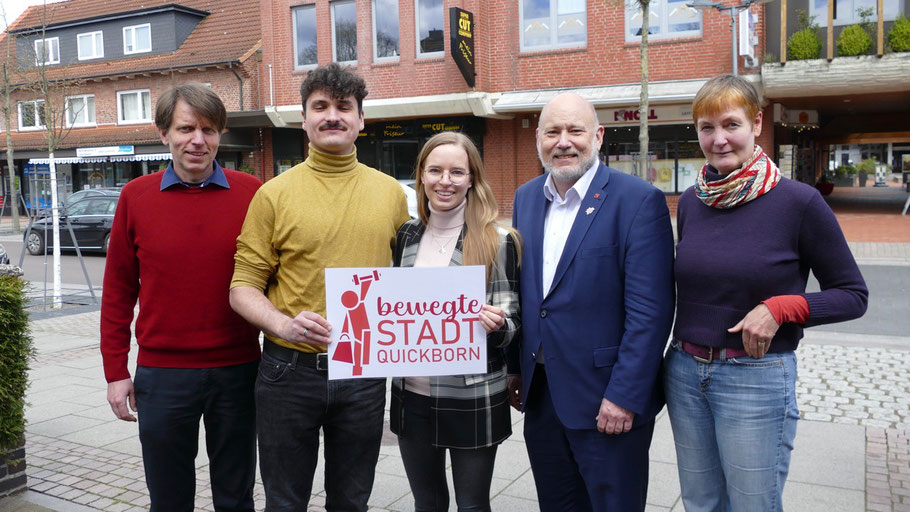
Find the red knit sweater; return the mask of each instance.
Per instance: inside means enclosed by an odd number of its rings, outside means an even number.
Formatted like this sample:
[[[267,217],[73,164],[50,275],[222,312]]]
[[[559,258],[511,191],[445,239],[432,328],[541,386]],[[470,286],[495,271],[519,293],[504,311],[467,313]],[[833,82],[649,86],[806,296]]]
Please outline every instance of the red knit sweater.
[[[252,362],[259,357],[258,331],[233,311],[229,304],[229,286],[233,272],[236,243],[250,201],[261,184],[256,178],[237,171],[225,170],[230,189],[209,185],[201,188],[176,186],[160,191],[162,171],[130,181],[122,190],[114,219],[105,269],[101,315],[101,347],[105,376],[108,382],[130,378],[127,365],[134,308],[138,297],[139,311],[135,329],[139,347],[138,365],[177,368],[208,368]]]

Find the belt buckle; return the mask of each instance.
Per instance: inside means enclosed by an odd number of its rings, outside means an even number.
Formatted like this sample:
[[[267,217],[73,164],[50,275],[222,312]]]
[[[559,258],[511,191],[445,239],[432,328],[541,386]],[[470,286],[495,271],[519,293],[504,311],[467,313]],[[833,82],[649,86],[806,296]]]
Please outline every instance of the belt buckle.
[[[316,369],[320,371],[328,371],[328,357],[327,353],[318,353],[316,356]]]
[[[698,362],[704,363],[707,364],[711,364],[713,361],[713,348],[715,347],[706,347],[709,349],[708,352],[707,358],[703,358],[693,354],[692,357]]]

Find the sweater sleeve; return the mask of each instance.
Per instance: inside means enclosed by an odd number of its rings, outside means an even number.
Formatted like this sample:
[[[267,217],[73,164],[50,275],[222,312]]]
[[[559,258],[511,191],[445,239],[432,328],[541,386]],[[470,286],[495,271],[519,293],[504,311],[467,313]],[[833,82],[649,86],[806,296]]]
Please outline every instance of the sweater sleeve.
[[[809,316],[806,322],[806,327],[855,319],[865,314],[868,301],[868,290],[834,214],[817,191],[813,190],[812,195],[802,219],[799,236],[799,251],[802,262],[810,268],[820,284],[820,292],[802,294],[809,304]]]
[[[128,360],[131,338],[131,325],[139,292],[139,262],[133,232],[131,228],[130,210],[131,188],[121,194],[115,214],[110,236],[103,283],[100,329],[100,346],[105,377],[108,383],[130,378]]]
[[[515,337],[520,329],[519,284],[519,260],[517,243],[511,234],[507,234],[502,241],[502,246],[499,251],[499,256],[494,263],[494,268],[492,273],[488,298],[490,305],[502,308],[505,318],[505,322],[502,328],[488,334],[488,347],[506,348]]]
[[[262,291],[266,289],[268,281],[275,272],[279,260],[278,253],[272,240],[275,226],[275,211],[274,206],[261,187],[254,196],[247,212],[237,244],[233,277],[230,285],[231,289],[241,286],[248,286]]]

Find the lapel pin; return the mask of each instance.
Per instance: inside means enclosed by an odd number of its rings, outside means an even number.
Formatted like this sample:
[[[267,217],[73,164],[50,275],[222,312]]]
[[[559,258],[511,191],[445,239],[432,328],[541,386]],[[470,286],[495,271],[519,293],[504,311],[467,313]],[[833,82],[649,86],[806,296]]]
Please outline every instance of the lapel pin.
[[[587,215],[590,215],[594,210],[594,208],[593,207],[589,207],[585,210]]]
[[[595,198],[593,199],[598,199],[600,197],[600,193],[595,193],[593,197]]]

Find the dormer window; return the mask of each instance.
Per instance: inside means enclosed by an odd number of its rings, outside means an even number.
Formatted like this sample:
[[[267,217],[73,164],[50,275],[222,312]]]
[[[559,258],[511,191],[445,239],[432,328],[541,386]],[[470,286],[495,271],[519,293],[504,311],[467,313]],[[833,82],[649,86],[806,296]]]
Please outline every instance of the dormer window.
[[[146,24],[124,27],[123,30],[124,54],[130,54],[151,52],[151,35],[150,24]]]
[[[53,37],[54,38],[40,39],[36,40],[34,44],[36,59],[36,65],[60,64],[59,42],[59,38]]]

